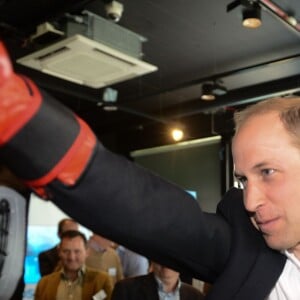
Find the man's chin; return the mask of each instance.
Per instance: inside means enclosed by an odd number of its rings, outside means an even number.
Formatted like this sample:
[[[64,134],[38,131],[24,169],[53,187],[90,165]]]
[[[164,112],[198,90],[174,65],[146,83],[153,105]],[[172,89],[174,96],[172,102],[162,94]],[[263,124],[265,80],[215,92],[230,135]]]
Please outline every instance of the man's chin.
[[[64,269],[67,270],[69,272],[78,272],[80,269],[80,267],[76,266],[69,266]]]
[[[274,236],[270,236],[264,235],[264,238],[266,243],[271,249],[279,251],[282,251],[288,248],[288,247],[285,242],[278,238],[279,237],[275,238]]]

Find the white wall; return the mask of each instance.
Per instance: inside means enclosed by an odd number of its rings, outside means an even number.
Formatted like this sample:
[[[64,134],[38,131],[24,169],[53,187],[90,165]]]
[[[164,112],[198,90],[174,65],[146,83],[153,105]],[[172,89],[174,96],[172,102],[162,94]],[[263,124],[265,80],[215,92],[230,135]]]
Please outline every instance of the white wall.
[[[72,218],[66,214],[50,201],[48,201],[41,199],[34,194],[31,194],[28,221],[28,225],[49,226],[53,226],[57,227],[57,225],[61,219],[66,218]],[[91,231],[84,227],[80,225],[79,230],[85,234],[88,239],[91,234]]]
[[[46,201],[39,198],[33,194],[31,196],[29,210],[29,214],[28,225],[39,225],[52,226],[50,225],[56,226],[61,219],[69,217],[50,201]]]

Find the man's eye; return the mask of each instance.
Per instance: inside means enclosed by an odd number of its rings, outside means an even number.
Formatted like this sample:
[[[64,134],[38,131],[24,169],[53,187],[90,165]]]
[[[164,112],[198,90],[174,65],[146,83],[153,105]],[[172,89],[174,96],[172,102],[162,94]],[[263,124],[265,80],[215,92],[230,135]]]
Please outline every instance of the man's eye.
[[[274,169],[268,168],[270,169],[265,169],[261,170],[262,175],[264,176],[268,176],[272,175],[275,171]]]

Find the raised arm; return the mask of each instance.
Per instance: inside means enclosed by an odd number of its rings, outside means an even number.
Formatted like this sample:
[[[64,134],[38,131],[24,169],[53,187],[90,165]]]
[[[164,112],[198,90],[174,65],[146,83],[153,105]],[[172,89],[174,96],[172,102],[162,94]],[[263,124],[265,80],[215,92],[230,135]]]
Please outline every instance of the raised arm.
[[[147,257],[176,269],[190,273],[205,280],[213,280],[223,268],[228,258],[230,246],[230,227],[223,218],[218,215],[202,213],[196,201],[183,190],[127,160],[108,151],[98,141],[86,123],[50,96],[39,89],[31,80],[13,73],[4,49],[2,45],[0,63],[1,68],[0,83],[0,139],[1,143],[0,156],[11,170],[39,195],[50,200],[79,222],[94,231]]]

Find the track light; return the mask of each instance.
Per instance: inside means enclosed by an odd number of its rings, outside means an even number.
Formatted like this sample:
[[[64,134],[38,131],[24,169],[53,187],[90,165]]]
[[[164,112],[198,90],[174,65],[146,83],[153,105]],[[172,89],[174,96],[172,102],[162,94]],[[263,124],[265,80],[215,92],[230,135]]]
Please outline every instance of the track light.
[[[215,100],[216,97],[215,96],[213,92],[213,88],[214,84],[212,83],[204,83],[202,86],[202,92],[201,99],[203,100],[210,101]]]
[[[252,6],[245,7],[242,11],[243,18],[243,22],[242,23],[244,27],[252,29],[258,28],[262,24],[261,19],[261,9],[258,3],[254,2],[250,5]]]
[[[261,19],[261,8],[258,0],[234,0],[234,1],[228,4],[227,7],[227,12],[229,12],[234,9],[240,5],[242,6],[243,23],[242,21],[242,23],[244,27],[249,28],[257,28],[262,24]]]
[[[202,91],[201,98],[202,100],[211,101],[216,99],[216,96],[221,96],[227,93],[227,89],[222,85],[218,82],[204,82],[202,86]]]

